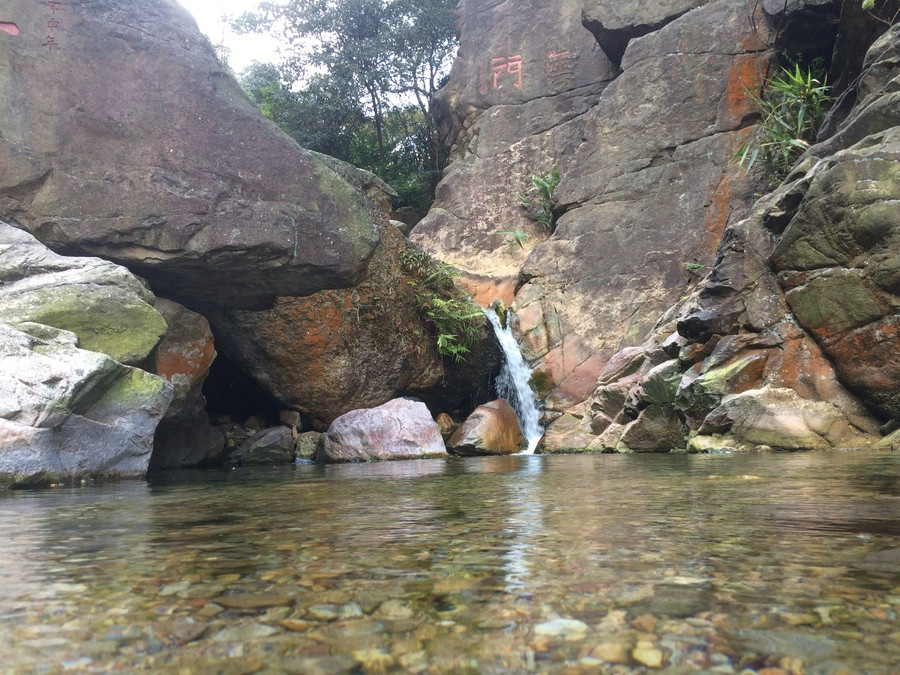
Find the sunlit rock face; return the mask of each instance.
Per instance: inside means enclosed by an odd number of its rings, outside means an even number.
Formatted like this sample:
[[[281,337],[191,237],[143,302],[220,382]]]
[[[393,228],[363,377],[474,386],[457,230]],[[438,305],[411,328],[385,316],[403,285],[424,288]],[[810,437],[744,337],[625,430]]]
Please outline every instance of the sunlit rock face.
[[[447,442],[447,450],[452,454],[461,456],[513,454],[525,449],[527,443],[514,410],[510,403],[503,398],[478,406],[449,438]]]
[[[414,240],[463,270],[470,286],[486,304],[496,296],[514,304],[524,354],[535,363],[541,395],[552,409],[563,410],[589,396],[608,358],[624,346],[640,344],[662,312],[687,292],[695,266],[710,265],[728,218],[749,201],[753,187],[731,158],[744,139],[752,109],[743,89],[757,87],[769,64],[766,22],[731,2],[610,3],[569,1],[551,9],[542,2],[513,13],[503,4],[469,1],[460,4],[461,50],[444,97],[455,158],[439,187],[435,208],[411,235]],[[553,232],[528,217],[517,195],[527,189],[532,175],[545,175],[553,166],[560,169]],[[527,238],[520,247],[508,232],[521,231]]]
[[[217,60],[210,45],[187,12],[173,0],[140,2],[85,0],[40,3],[13,0],[4,4],[2,20],[16,24],[16,35],[0,31],[0,217],[23,226],[59,253],[97,256],[123,264],[149,279],[156,292],[191,305],[257,306],[275,296],[306,294],[325,288],[348,286],[361,280],[379,235],[361,196],[319,158],[302,149],[260,114]]]

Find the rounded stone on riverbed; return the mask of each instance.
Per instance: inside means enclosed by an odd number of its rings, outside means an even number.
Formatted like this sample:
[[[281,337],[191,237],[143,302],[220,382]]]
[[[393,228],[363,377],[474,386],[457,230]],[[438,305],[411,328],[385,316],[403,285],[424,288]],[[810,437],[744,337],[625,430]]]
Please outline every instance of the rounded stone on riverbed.
[[[639,663],[650,668],[661,668],[664,662],[665,654],[651,642],[645,641],[639,641],[632,652],[632,657]]]
[[[276,628],[262,624],[239,625],[224,628],[213,636],[212,640],[218,642],[230,642],[247,643],[257,639],[268,637],[279,631]]]
[[[414,615],[414,611],[405,603],[399,600],[391,599],[381,604],[376,613],[379,618],[391,620],[403,620],[408,619]]]
[[[629,656],[632,649],[632,643],[626,642],[606,641],[598,644],[591,649],[590,656],[609,664],[624,664],[629,662],[630,658]]]
[[[550,637],[562,637],[568,640],[578,640],[583,638],[588,629],[588,625],[578,619],[559,618],[555,618],[536,625],[534,631],[536,635]]]
[[[243,609],[248,610],[290,606],[294,604],[295,598],[289,595],[271,594],[260,594],[243,593],[232,595],[220,596],[214,599],[214,602],[224,607],[231,609]]]
[[[527,442],[523,434],[516,414],[510,403],[504,399],[498,399],[477,407],[447,441],[447,450],[452,454],[463,456],[484,455],[499,455],[514,454],[526,448]]]
[[[440,429],[423,402],[408,398],[396,398],[378,407],[351,411],[334,420],[326,433],[317,453],[317,460],[321,462],[352,462],[382,460],[424,458],[447,455]]]

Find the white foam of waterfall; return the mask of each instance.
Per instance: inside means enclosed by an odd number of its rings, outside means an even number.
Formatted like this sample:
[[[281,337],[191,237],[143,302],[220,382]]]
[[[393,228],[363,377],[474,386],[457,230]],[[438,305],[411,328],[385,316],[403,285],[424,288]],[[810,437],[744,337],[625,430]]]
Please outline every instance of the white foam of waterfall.
[[[487,308],[485,312],[493,328],[504,355],[504,362],[500,372],[495,381],[498,396],[509,401],[516,412],[524,435],[528,443],[528,448],[521,454],[533,454],[535,449],[543,434],[543,428],[540,424],[540,414],[537,406],[535,394],[530,385],[531,369],[524,359],[507,320],[505,329],[496,311]]]

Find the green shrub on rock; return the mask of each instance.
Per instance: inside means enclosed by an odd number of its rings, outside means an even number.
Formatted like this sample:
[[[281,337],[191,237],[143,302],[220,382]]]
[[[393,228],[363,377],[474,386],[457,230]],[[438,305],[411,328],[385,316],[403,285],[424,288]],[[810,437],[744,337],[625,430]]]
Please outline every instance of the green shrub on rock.
[[[421,249],[413,245],[409,245],[401,255],[401,263],[405,272],[416,277],[407,283],[414,288],[420,314],[426,322],[434,327],[437,350],[441,356],[452,358],[456,362],[461,362],[474,346],[478,336],[478,329],[484,316],[481,310],[462,289],[457,286],[454,280],[458,273],[452,266],[436,261]]]

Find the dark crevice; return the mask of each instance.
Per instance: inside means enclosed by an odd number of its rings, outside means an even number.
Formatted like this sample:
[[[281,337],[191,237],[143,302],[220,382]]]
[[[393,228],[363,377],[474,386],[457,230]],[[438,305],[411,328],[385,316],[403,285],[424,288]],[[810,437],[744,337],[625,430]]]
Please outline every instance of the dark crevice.
[[[219,352],[211,367],[210,372],[203,386],[203,393],[207,402],[206,408],[210,418],[213,423],[226,419],[243,425],[249,418],[256,418],[263,427],[279,425],[279,413],[282,406],[251,377],[242,370],[230,359],[225,355]]]
[[[610,29],[605,27],[601,21],[583,17],[582,22],[583,26],[593,34],[599,46],[615,66],[617,71],[621,71],[621,63],[628,44],[633,39],[655,32],[680,17],[685,12],[681,12],[651,24],[643,24],[631,25],[620,28]]]

